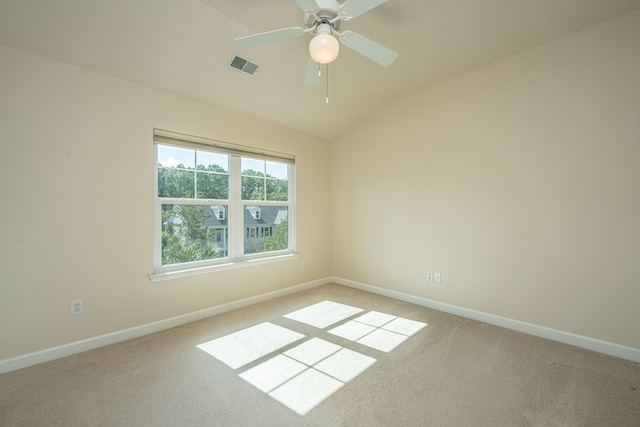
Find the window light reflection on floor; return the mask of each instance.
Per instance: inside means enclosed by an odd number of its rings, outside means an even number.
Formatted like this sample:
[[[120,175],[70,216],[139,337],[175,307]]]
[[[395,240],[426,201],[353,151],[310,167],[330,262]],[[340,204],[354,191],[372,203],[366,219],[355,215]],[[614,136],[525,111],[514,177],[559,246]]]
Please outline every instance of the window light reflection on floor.
[[[375,363],[376,359],[336,345],[318,338],[313,338],[296,347],[238,375],[248,382],[299,414],[304,415],[344,385]],[[322,353],[326,358],[318,357]]]
[[[372,311],[328,331],[328,332],[341,337],[388,353],[421,329],[427,325],[425,323]]]
[[[260,324],[232,334],[198,345],[197,347],[211,355],[226,364],[233,369],[236,369],[261,358],[290,344],[305,337],[304,335],[290,330],[286,328],[266,322]]]
[[[300,415],[304,415],[342,387],[372,366],[377,359],[320,338],[312,337],[240,373],[239,377]],[[303,339],[305,335],[268,322],[254,326],[196,346],[233,369],[238,369],[264,358]],[[426,323],[411,320],[380,312],[370,311],[329,330],[330,334],[388,353],[424,327]],[[338,323],[365,311],[359,308],[330,301],[323,301],[285,315],[286,318],[322,329]]]

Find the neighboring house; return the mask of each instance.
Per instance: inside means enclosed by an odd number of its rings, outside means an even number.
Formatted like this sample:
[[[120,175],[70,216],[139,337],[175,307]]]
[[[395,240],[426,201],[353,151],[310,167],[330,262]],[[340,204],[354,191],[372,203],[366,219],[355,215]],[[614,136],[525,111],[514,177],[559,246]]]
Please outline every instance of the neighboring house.
[[[279,206],[247,206],[244,212],[245,239],[255,237],[268,237],[273,235],[275,226],[287,220],[287,208]]]
[[[227,206],[210,206],[210,210],[211,214],[205,219],[204,224],[208,233],[212,236],[210,240],[218,246],[221,250],[223,252],[222,257],[228,256],[228,221]]]
[[[274,235],[275,227],[282,222],[287,221],[288,215],[287,207],[277,206],[247,206],[244,211],[244,226],[245,230],[244,237],[245,254],[258,252],[262,252],[262,247],[265,238]]]
[[[244,237],[245,253],[250,253],[261,252],[265,238],[274,235],[276,226],[282,222],[287,221],[288,215],[287,207],[277,206],[247,206],[244,210]],[[227,206],[208,206],[210,207],[202,207],[207,210],[208,214],[205,218],[203,225],[211,236],[210,241],[214,243],[220,248],[223,253],[223,257],[228,256],[228,217]],[[172,215],[168,220],[178,229],[181,224],[180,217]],[[173,209],[180,209],[179,205],[175,205]]]

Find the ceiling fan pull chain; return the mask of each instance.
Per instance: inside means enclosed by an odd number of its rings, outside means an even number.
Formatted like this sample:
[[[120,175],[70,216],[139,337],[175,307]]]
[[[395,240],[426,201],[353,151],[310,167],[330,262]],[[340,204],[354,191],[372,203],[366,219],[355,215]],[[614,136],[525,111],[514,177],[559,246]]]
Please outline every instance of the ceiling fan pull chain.
[[[326,104],[330,103],[329,102],[329,64],[326,64],[326,73],[325,71],[326,77]]]

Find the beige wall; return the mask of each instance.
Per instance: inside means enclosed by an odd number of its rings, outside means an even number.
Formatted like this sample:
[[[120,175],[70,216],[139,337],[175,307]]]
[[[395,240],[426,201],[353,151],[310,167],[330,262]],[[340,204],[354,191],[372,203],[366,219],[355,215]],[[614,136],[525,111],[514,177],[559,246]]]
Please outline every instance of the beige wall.
[[[636,12],[436,84],[385,107],[332,144],[333,270],[334,276],[640,349],[640,94],[640,12]],[[435,285],[425,281],[426,271],[442,272],[442,283]]]
[[[2,242],[0,249],[0,360],[51,347],[152,322],[330,276],[330,183],[325,166],[330,162],[330,142],[262,122],[221,109],[5,48],[0,46],[0,179]],[[298,260],[227,271],[151,284],[147,278],[153,269],[153,191],[154,169],[152,131],[154,127],[295,154],[297,159]],[[85,313],[81,316],[69,316],[70,299],[85,299]],[[299,268],[302,258],[308,261],[308,269]]]
[[[5,359],[331,276],[335,276],[535,324],[640,348],[639,333],[640,183],[640,13],[636,12],[427,88],[387,106],[333,143],[239,115],[224,109],[175,96],[5,48],[0,46],[0,222],[3,228],[0,249],[0,360]],[[151,284],[147,276],[152,272],[153,208],[153,152],[151,134],[153,127],[293,153],[298,161],[298,260]],[[70,299],[85,298],[85,315],[72,317],[68,313]],[[439,286],[424,281],[426,271],[440,271],[444,280]],[[300,269],[301,258],[309,262],[307,270]]]

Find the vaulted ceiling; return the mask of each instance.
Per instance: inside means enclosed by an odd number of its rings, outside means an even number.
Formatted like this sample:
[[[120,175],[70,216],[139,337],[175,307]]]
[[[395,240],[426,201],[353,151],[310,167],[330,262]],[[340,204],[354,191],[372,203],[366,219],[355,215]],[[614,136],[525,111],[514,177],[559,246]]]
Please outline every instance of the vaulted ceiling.
[[[391,0],[344,24],[343,29],[353,30],[398,52],[398,59],[387,69],[343,46],[337,60],[330,65],[328,86],[324,77],[319,86],[303,86],[308,60],[309,35],[242,50],[234,44],[234,38],[271,30],[303,24],[303,12],[293,0],[0,0],[0,44],[48,58],[184,96],[219,105],[274,123],[328,139],[340,135],[380,106],[435,82],[558,38],[640,8],[640,0]],[[228,67],[229,62],[236,53],[260,65],[258,72],[252,77]],[[324,103],[328,89],[330,103]]]

